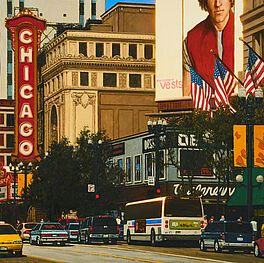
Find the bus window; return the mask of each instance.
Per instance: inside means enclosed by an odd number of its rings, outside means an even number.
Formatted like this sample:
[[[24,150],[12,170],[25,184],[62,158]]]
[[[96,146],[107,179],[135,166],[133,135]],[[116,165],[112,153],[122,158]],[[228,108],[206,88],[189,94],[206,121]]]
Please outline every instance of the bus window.
[[[167,199],[165,203],[165,207],[164,216],[167,217],[201,217],[202,215],[201,204],[199,199]]]

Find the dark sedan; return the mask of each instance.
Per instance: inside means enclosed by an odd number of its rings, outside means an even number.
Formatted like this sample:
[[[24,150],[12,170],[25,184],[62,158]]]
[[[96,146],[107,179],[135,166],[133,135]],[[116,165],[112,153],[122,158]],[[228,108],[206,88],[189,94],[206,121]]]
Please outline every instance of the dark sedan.
[[[68,234],[65,230],[60,223],[54,222],[42,222],[37,224],[35,228],[31,231],[30,236],[30,241],[29,239],[30,244],[42,245],[44,243],[50,243],[64,245],[68,238]]]

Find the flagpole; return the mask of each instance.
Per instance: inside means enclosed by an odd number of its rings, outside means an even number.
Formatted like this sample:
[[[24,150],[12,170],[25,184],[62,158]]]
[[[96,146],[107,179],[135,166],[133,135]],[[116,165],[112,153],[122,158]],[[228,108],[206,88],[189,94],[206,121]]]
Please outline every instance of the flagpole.
[[[250,47],[248,43],[246,43],[240,36],[239,40],[243,42],[247,47],[251,49],[254,54],[262,61],[264,60]]]
[[[236,79],[243,87],[243,83],[232,71],[223,61],[211,48],[210,52],[222,63],[225,67]]]

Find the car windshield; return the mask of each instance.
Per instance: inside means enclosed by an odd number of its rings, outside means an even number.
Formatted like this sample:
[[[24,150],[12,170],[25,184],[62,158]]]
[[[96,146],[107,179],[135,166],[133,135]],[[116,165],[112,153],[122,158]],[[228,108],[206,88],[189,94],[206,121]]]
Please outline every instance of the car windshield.
[[[60,220],[59,223],[62,225],[66,225],[67,223],[67,221],[63,219],[64,220]]]
[[[11,234],[17,234],[17,232],[12,226],[8,225],[0,225],[0,235]]]
[[[59,224],[44,224],[43,226],[42,224],[41,230],[64,230],[62,226]]]
[[[239,222],[233,222],[231,223],[227,223],[226,226],[226,232],[237,233],[252,233],[252,228],[251,224],[247,224]]]
[[[114,218],[110,217],[98,217],[100,218],[95,218],[94,221],[94,225],[102,226],[105,225],[116,225],[116,220]]]
[[[68,219],[68,224],[71,223],[76,223],[78,221],[75,219]]]
[[[25,224],[25,228],[28,229],[32,229],[37,225],[35,224]]]
[[[73,224],[71,225],[70,225],[69,229],[72,230],[79,230],[79,225],[77,224]]]

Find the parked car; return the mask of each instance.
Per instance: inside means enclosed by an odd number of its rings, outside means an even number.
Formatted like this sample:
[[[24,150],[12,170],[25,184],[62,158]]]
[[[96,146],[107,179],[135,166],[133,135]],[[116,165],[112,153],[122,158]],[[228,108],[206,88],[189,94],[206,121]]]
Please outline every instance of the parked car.
[[[34,244],[41,245],[44,243],[49,243],[65,245],[65,243],[68,239],[68,234],[59,222],[39,222],[35,227],[30,233],[30,241],[29,239],[30,244]]]
[[[209,223],[201,235],[200,244],[200,250],[205,252],[207,248],[214,248],[214,252],[220,252],[224,249],[228,249],[230,251],[238,250],[242,250],[246,252],[250,252],[253,248],[254,236],[252,226],[249,222],[229,221],[214,221],[216,222]]]
[[[257,239],[254,244],[254,255],[257,257],[261,257],[264,253],[264,237],[260,237],[262,238]]]
[[[23,245],[22,240],[18,232],[12,225],[2,222],[0,224],[0,252],[3,253],[13,254],[14,252],[16,256],[22,256],[22,251]]]
[[[20,236],[23,241],[25,240],[29,240],[30,236],[30,233],[33,228],[37,225],[37,223],[29,222],[27,223],[22,223],[18,225],[17,230],[21,231],[20,232]]]
[[[94,241],[102,241],[105,243],[109,243],[109,240],[112,244],[116,244],[119,236],[119,230],[115,218],[111,216],[95,216],[93,217],[88,217],[83,221],[80,223],[80,227],[79,231],[78,240],[79,243],[84,243],[89,244]]]
[[[79,223],[68,223],[70,224],[66,225],[65,230],[67,231],[68,235],[68,241],[70,242],[75,241],[73,242],[77,242],[77,240],[79,232],[79,225],[80,227]]]
[[[64,219],[60,218],[59,217],[58,222],[65,228],[67,224],[72,223],[78,223],[83,220],[85,219],[83,218],[78,218],[76,219],[72,218],[68,218]]]

